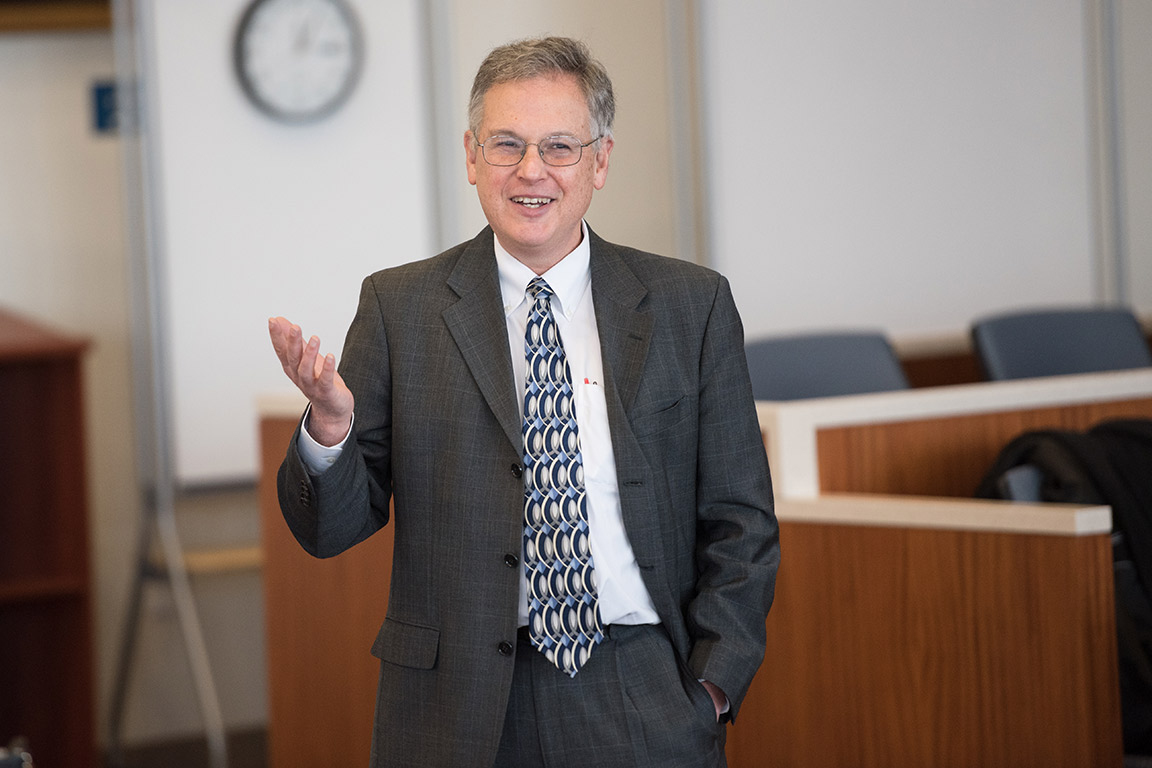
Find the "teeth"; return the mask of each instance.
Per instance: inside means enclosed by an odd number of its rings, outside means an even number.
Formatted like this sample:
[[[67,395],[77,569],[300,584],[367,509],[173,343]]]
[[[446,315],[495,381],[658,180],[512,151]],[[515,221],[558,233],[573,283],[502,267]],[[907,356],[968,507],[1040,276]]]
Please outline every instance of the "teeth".
[[[551,202],[552,198],[542,197],[512,197],[513,202],[532,208],[537,208]]]

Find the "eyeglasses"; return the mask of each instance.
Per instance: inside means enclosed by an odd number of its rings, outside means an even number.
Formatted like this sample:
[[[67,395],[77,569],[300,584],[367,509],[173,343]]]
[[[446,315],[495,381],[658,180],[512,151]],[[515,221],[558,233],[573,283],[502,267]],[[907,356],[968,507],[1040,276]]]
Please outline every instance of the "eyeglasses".
[[[489,137],[485,143],[477,142],[484,159],[489,165],[505,167],[517,165],[525,156],[528,145],[536,146],[544,163],[551,166],[561,167],[575,165],[581,160],[583,148],[589,146],[602,138],[602,134],[583,144],[578,138],[570,136],[550,136],[536,143],[529,143],[515,136],[501,135]]]

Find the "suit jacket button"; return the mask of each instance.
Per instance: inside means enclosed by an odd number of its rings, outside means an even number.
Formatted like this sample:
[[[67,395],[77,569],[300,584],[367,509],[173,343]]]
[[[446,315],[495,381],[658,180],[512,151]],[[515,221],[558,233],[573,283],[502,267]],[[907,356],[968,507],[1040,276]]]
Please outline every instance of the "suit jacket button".
[[[519,563],[518,557],[514,554],[509,553],[505,555],[504,560],[505,564],[510,568],[515,568]]]
[[[524,468],[521,464],[517,463],[513,463],[511,466],[511,472],[515,478],[521,478],[523,473]]]
[[[497,649],[500,654],[504,656],[510,656],[513,652],[513,648],[512,644],[506,641],[501,641],[498,645]]]

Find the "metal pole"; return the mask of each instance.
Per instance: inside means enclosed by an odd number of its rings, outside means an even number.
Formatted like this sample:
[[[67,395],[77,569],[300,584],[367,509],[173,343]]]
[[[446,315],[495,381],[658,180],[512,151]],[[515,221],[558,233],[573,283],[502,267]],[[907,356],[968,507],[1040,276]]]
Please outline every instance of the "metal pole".
[[[110,753],[120,760],[120,736],[133,656],[135,651],[145,580],[151,577],[166,578],[174,600],[204,724],[212,768],[228,768],[223,719],[175,521],[175,485],[167,418],[168,386],[164,361],[164,317],[160,309],[163,281],[158,232],[162,230],[162,212],[151,204],[158,171],[149,159],[159,137],[150,134],[147,113],[151,95],[148,63],[155,60],[150,47],[152,0],[112,0],[123,157],[123,179],[132,299],[132,334],[137,463],[143,510],[136,570],[124,632],[110,719]],[[161,572],[152,571],[150,561],[155,535],[165,564]]]

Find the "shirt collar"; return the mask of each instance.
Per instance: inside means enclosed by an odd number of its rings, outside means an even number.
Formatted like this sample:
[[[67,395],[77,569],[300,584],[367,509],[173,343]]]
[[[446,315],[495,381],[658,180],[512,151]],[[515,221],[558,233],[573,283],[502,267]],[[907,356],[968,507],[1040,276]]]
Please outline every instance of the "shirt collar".
[[[576,248],[541,276],[553,290],[553,308],[569,319],[590,285],[590,249],[587,225],[581,220],[582,239]],[[512,314],[526,299],[526,289],[528,284],[536,275],[532,270],[509,254],[494,235],[493,240],[503,304],[506,315]]]

